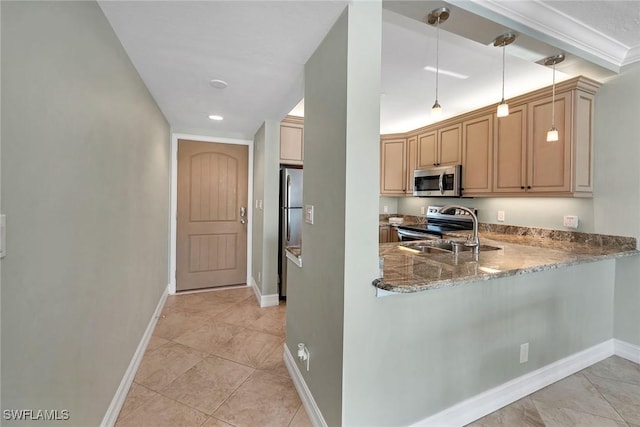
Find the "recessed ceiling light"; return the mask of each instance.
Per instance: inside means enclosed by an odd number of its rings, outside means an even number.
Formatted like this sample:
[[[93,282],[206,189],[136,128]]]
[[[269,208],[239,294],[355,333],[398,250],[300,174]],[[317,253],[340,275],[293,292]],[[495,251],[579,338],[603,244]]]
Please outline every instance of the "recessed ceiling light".
[[[209,81],[210,86],[217,89],[224,89],[229,85],[225,81],[217,79],[213,79]]]
[[[209,119],[216,121],[222,121],[224,119],[223,116],[211,114],[213,115],[208,115]]]
[[[469,76],[440,68],[438,71],[440,75],[445,75],[456,78],[461,79],[465,79],[469,78]],[[435,67],[427,66],[423,69],[434,73],[437,71]]]

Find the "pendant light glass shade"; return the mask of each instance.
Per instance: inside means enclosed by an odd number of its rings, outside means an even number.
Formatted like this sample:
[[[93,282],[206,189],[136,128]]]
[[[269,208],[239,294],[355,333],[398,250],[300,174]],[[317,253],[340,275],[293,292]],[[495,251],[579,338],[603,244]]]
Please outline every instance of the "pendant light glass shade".
[[[552,65],[553,67],[552,94],[552,101],[551,128],[547,131],[546,142],[555,142],[559,140],[559,134],[557,129],[555,125],[555,75],[556,65],[564,60],[564,54],[559,54],[554,56],[546,58],[543,63],[547,66]]]
[[[509,107],[504,98],[501,103],[498,105],[497,110],[497,117],[505,117],[509,115]]]
[[[450,13],[448,8],[442,7],[433,10],[428,16],[427,23],[432,24],[430,25],[436,24],[436,37],[437,41],[436,50],[436,78],[435,101],[431,111],[431,116],[434,120],[440,118],[442,114],[442,108],[438,101],[439,75],[439,27],[440,23],[445,22],[448,18]]]
[[[502,94],[501,101],[497,108],[497,117],[505,117],[509,115],[509,108],[507,103],[504,98],[505,78],[505,54],[506,46],[512,43],[516,38],[515,34],[511,33],[506,33],[497,37],[494,41],[494,47],[502,47]]]

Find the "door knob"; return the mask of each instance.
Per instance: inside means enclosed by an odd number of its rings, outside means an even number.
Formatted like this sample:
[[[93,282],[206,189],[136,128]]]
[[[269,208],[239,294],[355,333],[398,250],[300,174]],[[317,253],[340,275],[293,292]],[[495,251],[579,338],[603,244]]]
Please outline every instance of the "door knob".
[[[247,223],[246,212],[246,207],[241,207],[240,210],[240,220],[241,224],[245,224]]]

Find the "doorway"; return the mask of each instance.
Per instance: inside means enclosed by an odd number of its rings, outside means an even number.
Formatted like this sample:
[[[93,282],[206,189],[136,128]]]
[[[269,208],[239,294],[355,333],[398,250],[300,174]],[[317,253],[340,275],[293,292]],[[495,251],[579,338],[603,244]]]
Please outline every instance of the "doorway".
[[[208,142],[185,139],[177,139],[177,220],[176,243],[176,291],[182,291],[233,285],[246,283],[247,273],[248,197],[248,168],[249,146],[243,145]]]

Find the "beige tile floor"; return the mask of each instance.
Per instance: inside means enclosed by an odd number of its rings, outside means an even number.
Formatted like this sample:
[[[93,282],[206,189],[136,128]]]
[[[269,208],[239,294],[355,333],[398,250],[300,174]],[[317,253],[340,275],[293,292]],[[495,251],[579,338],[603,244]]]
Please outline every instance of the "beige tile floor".
[[[173,296],[168,298],[116,424],[117,427],[134,426],[196,426],[213,427],[236,426],[276,426],[309,427],[311,424],[283,362],[283,348],[285,332],[285,305],[260,309],[251,289],[245,287]]]
[[[616,356],[612,356],[592,366],[547,387],[470,424],[471,427],[492,427],[499,426],[536,427],[540,426],[555,427],[640,427],[640,365]]]
[[[193,426],[214,427],[237,426],[277,426],[310,427],[311,423],[300,401],[282,360],[285,331],[285,305],[260,309],[251,289],[241,288],[169,296],[119,417],[116,426]],[[547,387],[470,424],[471,427],[640,427],[640,366],[616,355]]]

